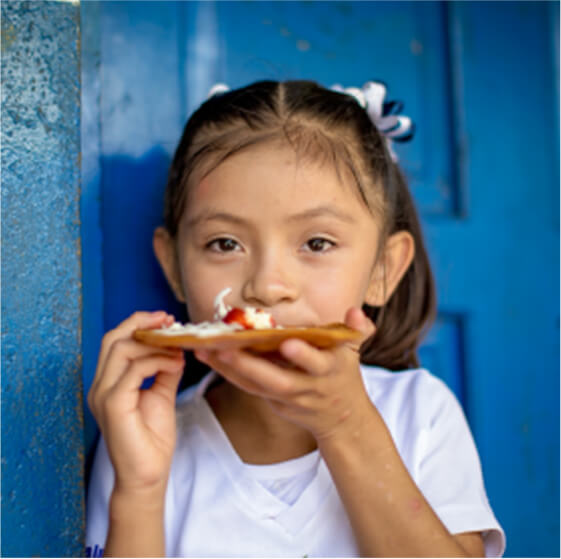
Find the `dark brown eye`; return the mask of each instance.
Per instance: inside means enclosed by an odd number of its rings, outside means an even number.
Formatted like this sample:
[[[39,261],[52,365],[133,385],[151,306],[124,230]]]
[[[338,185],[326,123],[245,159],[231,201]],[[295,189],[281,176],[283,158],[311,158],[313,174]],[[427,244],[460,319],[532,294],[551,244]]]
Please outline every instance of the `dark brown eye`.
[[[310,251],[315,252],[324,252],[330,248],[334,246],[334,243],[324,238],[319,237],[317,238],[313,238],[307,241],[306,245]]]
[[[239,244],[234,240],[230,238],[220,238],[212,241],[207,245],[208,248],[217,252],[232,252],[239,249]]]

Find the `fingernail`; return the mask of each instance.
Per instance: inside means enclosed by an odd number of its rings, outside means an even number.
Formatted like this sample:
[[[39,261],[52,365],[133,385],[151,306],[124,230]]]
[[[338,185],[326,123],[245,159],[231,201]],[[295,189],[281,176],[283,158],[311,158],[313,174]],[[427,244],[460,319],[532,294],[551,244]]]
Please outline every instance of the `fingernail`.
[[[290,358],[298,356],[299,349],[298,344],[293,343],[292,340],[286,340],[280,347],[280,353],[286,357]]]

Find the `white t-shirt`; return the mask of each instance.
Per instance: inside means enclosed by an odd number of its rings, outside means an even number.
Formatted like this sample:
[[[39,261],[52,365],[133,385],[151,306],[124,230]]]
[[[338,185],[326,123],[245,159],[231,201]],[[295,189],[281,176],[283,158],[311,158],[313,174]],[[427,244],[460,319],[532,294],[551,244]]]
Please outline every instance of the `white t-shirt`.
[[[360,555],[350,525],[327,467],[317,450],[300,458],[276,464],[259,466],[244,463],[236,453],[204,397],[204,393],[214,377],[212,373],[179,396],[177,404],[178,438],[167,489],[165,509],[166,556],[226,557],[233,556],[302,557],[306,556],[339,557]],[[421,368],[397,373],[378,368],[363,366],[362,373],[367,392],[384,419],[408,471],[438,516],[452,534],[475,531],[483,532],[487,556],[500,556],[504,552],[505,536],[489,505],[484,488],[478,455],[462,410],[451,391],[438,379]],[[108,531],[108,506],[114,478],[106,447],[102,439],[97,449],[90,485],[87,512],[87,556],[100,556]]]

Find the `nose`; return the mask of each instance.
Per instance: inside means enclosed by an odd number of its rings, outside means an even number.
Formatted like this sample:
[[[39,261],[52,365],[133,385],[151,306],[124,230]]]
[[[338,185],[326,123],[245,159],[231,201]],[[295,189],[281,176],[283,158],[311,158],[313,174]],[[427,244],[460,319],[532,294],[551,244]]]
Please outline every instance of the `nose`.
[[[251,263],[242,291],[242,296],[248,305],[260,307],[273,307],[281,303],[288,303],[296,300],[298,293],[297,281],[293,270],[288,260],[276,251],[271,250],[266,254],[261,255]]]

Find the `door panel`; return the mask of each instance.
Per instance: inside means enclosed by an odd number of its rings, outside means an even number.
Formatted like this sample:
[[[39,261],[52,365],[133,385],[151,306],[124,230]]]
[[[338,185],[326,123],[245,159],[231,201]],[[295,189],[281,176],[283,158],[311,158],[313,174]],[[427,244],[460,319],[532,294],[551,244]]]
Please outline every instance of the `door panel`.
[[[439,317],[420,351],[424,365],[447,382],[463,405],[478,444],[491,503],[508,536],[507,555],[545,556],[559,553],[559,376],[559,208],[558,139],[558,77],[558,31],[552,23],[556,13],[546,3],[320,2],[107,2],[81,5],[86,26],[98,30],[98,49],[84,49],[90,63],[97,55],[99,64],[84,64],[89,77],[98,77],[100,93],[91,110],[99,122],[98,153],[84,139],[87,162],[97,161],[102,248],[90,247],[89,262],[101,261],[101,297],[89,299],[85,288],[84,305],[95,316],[102,316],[103,329],[111,328],[134,310],[165,307],[180,312],[170,296],[151,252],[151,232],[161,221],[161,201],[167,167],[187,116],[205,99],[210,86],[219,81],[234,87],[259,79],[309,78],[324,84],[361,85],[369,79],[381,79],[389,85],[389,98],[402,100],[418,128],[413,142],[397,147],[422,218],[438,288]],[[90,337],[85,327],[85,387],[89,386],[102,327],[92,327]]]
[[[454,191],[453,166],[451,159],[448,67],[446,12],[443,6],[429,3],[377,3],[375,7],[369,2],[322,3],[266,2],[250,3],[228,2],[187,3],[184,8],[192,31],[187,40],[187,103],[191,111],[204,100],[211,85],[220,80],[235,88],[259,79],[313,79],[326,85],[360,86],[370,79],[382,79],[390,88],[390,95],[405,101],[406,111],[418,125],[418,141],[400,146],[399,154],[412,180],[416,199],[423,213],[440,215],[454,213],[457,196]],[[443,146],[438,150],[427,149],[433,145]]]

